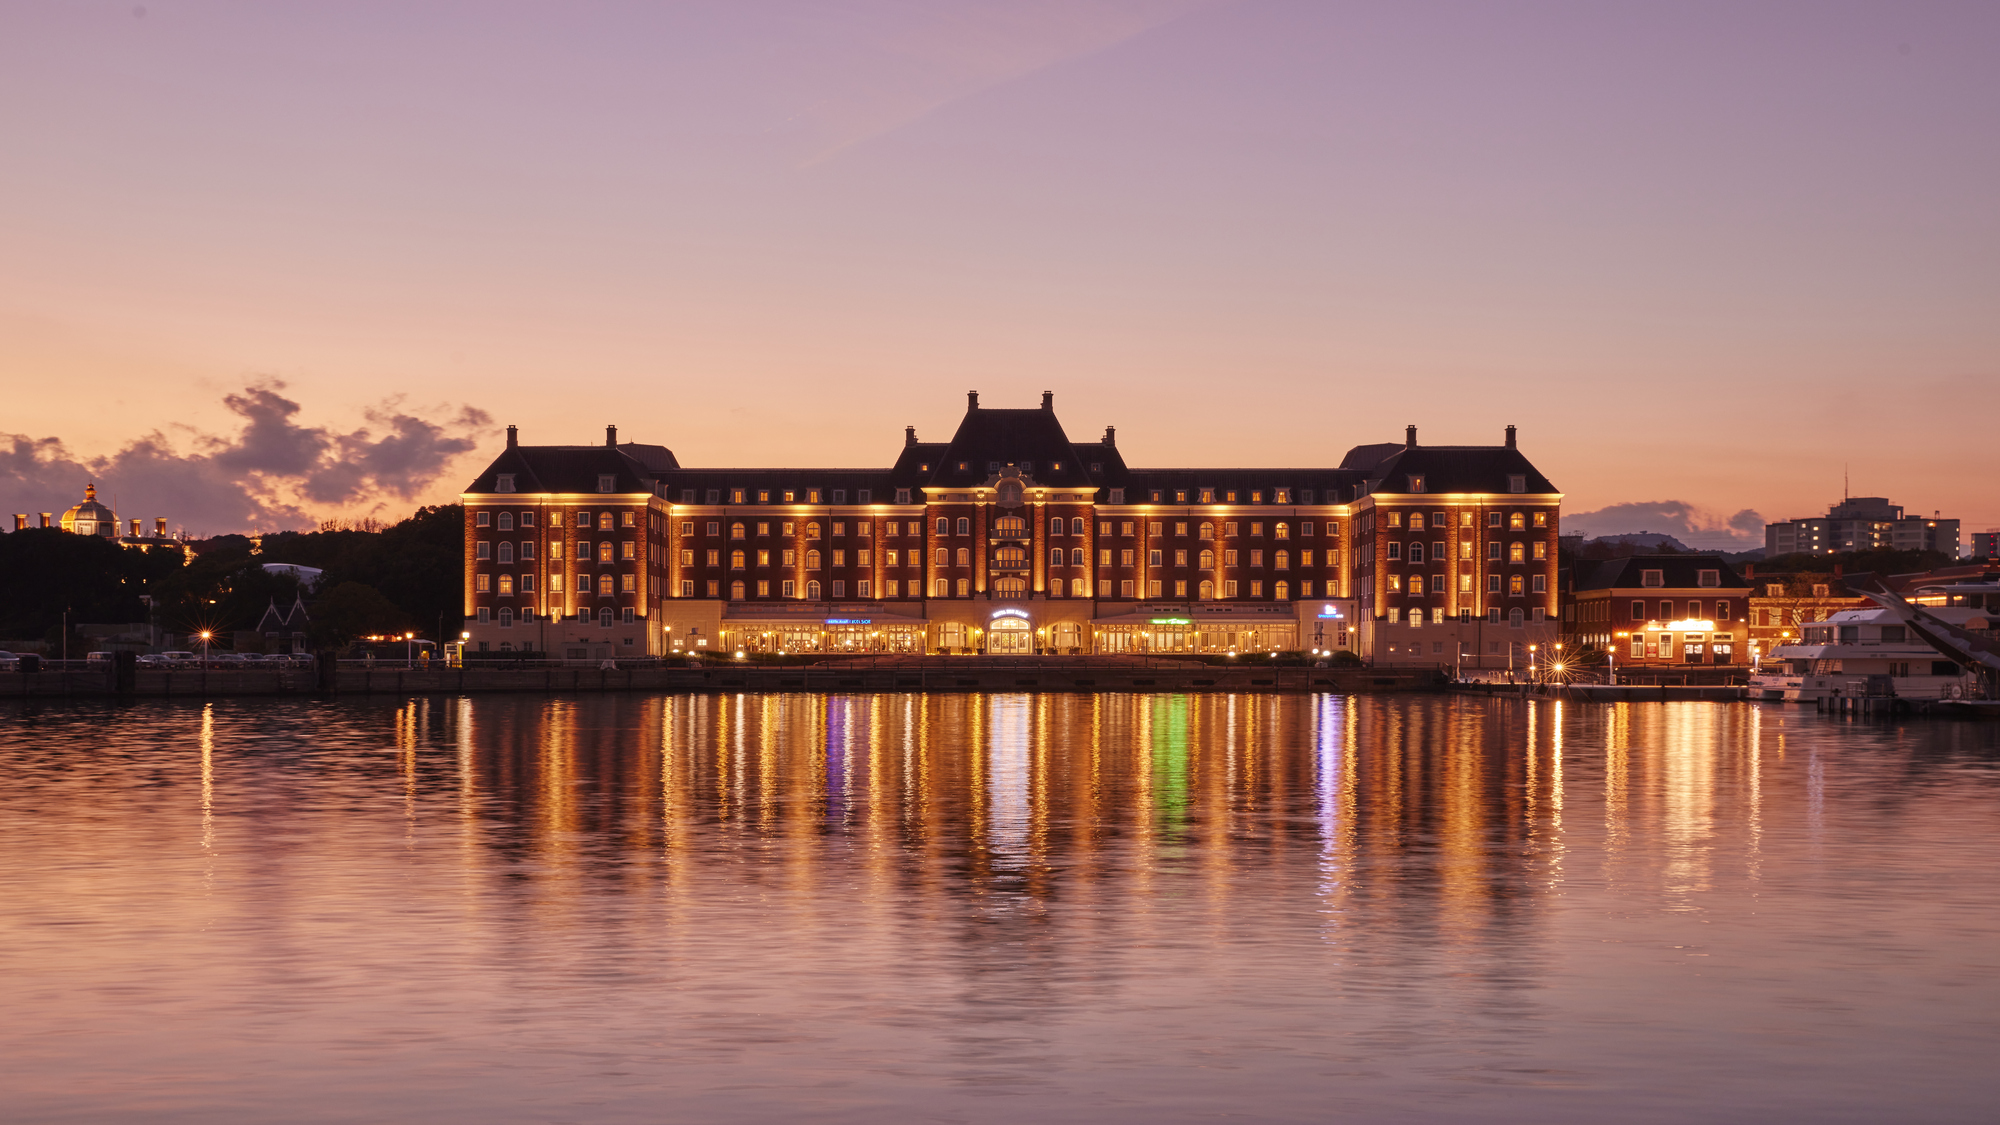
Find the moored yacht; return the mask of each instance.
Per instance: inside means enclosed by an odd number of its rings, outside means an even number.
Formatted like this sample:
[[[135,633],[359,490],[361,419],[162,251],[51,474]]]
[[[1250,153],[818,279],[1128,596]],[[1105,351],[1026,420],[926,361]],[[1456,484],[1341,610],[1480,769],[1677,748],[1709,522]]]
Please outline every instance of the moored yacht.
[[[1806,703],[1835,695],[1891,694],[1904,699],[1962,699],[1976,688],[1978,680],[1959,663],[1945,658],[1929,643],[1913,633],[1896,611],[1886,608],[1839,611],[1825,620],[1802,626],[1800,643],[1777,647],[1764,657],[1749,682],[1749,699]],[[1984,629],[1987,624],[1985,610],[1968,606],[1926,607],[1929,615],[1961,628]]]

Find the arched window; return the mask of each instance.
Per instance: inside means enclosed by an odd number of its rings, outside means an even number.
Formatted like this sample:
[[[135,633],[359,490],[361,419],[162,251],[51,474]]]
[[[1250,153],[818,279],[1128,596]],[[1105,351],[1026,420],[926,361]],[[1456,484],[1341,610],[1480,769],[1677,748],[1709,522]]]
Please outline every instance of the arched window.
[[[611,608],[607,607],[599,610],[599,626],[603,628],[610,628],[613,623],[613,612]]]
[[[1284,601],[1290,599],[1290,587],[1288,582],[1283,581],[1275,582],[1274,589],[1274,596],[1276,600]]]
[[[1212,540],[1214,537],[1214,525],[1210,523],[1204,522],[1199,525],[1199,538],[1203,540]]]
[[[1289,539],[1290,535],[1289,524],[1281,522],[1275,525],[1275,538],[1279,540],[1284,540]]]
[[[1523,610],[1517,607],[1509,611],[1509,624],[1511,628],[1521,628],[1523,625],[1524,615]]]
[[[1199,554],[1199,568],[1204,569],[1214,569],[1214,553],[1210,550],[1202,550]]]
[[[734,540],[741,540],[745,538],[746,525],[740,522],[731,523],[730,534],[730,538]]]
[[[1024,533],[1026,529],[1026,522],[1024,518],[1017,516],[1004,516],[997,519],[994,524],[995,531],[1001,533]]]
[[[1509,576],[1509,596],[1521,596],[1523,593],[1523,576],[1517,574]]]
[[[731,583],[730,588],[730,600],[744,600],[746,587],[744,582],[739,580]]]
[[[1050,536],[1060,536],[1064,534],[1065,526],[1065,520],[1061,517],[1051,517],[1050,522]]]
[[[945,536],[949,534],[949,519],[941,517],[936,520],[936,534],[940,536]]]
[[[1420,512],[1414,512],[1409,514],[1409,527],[1413,530],[1422,530],[1424,527],[1424,515]]]
[[[970,519],[965,517],[960,517],[957,521],[957,534],[961,536],[969,535],[971,531]]]
[[[1520,563],[1525,561],[1524,545],[1519,541],[1510,543],[1509,548],[1509,562],[1514,563]]]
[[[613,593],[613,576],[607,574],[598,576],[598,593],[602,595],[609,595]]]
[[[505,596],[510,596],[514,594],[514,580],[512,575],[503,574],[498,577],[498,594]]]
[[[1072,534],[1077,535],[1082,535],[1086,533],[1086,521],[1080,517],[1072,518]]]
[[[1009,545],[998,548],[995,552],[995,561],[997,565],[1017,567],[1026,565],[1027,557],[1025,549],[1016,545]]]
[[[1080,566],[1085,565],[1086,560],[1085,551],[1080,548],[1072,549],[1071,558],[1072,565]]]
[[[1198,590],[1198,596],[1200,600],[1213,600],[1214,596],[1214,585],[1212,581],[1204,580],[1199,583]]]
[[[937,566],[944,567],[949,565],[949,549],[940,547],[935,550],[935,561]]]
[[[934,583],[933,597],[949,597],[949,579],[939,578]]]
[[[820,568],[821,564],[821,553],[816,550],[810,550],[806,552],[805,560],[806,568],[810,570],[816,570]]]
[[[514,613],[511,607],[502,607],[499,611],[499,624],[501,628],[512,628],[514,621]]]
[[[1290,556],[1288,551],[1276,551],[1274,558],[1274,569],[1279,570],[1288,570],[1290,567]]]
[[[1422,563],[1425,557],[1423,543],[1414,541],[1408,544],[1408,561],[1415,563]]]
[[[501,563],[512,563],[514,559],[514,545],[510,542],[501,542],[498,546],[497,561]]]
[[[506,511],[500,511],[497,516],[497,523],[496,525],[499,530],[512,530],[514,526],[513,513]]]
[[[962,567],[970,565],[970,553],[968,548],[959,548],[957,551],[957,565]]]
[[[1058,598],[1063,596],[1064,588],[1064,581],[1058,577],[1049,581],[1048,586],[1048,596],[1054,598]]]
[[[821,525],[815,521],[806,523],[806,538],[810,540],[818,540],[821,536]]]
[[[731,569],[741,570],[745,568],[746,553],[741,550],[736,550],[731,552],[730,557],[730,563]]]
[[[1077,597],[1088,597],[1088,587],[1087,580],[1080,578],[1072,579],[1072,596]]]
[[[816,580],[809,580],[805,585],[805,598],[808,600],[821,600],[821,583]]]
[[[1060,566],[1064,564],[1065,558],[1065,554],[1064,549],[1057,547],[1051,549],[1050,565],[1055,566]]]
[[[995,580],[992,586],[994,597],[1004,599],[1018,599],[1027,597],[1027,581],[1017,577],[1006,577]]]

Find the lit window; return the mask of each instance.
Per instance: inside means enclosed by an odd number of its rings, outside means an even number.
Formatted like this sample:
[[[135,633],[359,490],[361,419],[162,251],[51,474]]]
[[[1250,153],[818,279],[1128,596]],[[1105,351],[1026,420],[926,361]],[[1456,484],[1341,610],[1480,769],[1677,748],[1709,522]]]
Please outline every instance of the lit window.
[[[491,579],[490,575],[482,573],[477,575],[475,579],[475,588],[476,592],[490,592],[491,586]]]
[[[1524,561],[1524,546],[1519,540],[1508,544],[1508,562],[1513,563],[1520,563]]]
[[[636,592],[636,576],[631,574],[620,575],[620,588],[623,593],[632,593]]]
[[[1524,593],[1523,586],[1523,575],[1516,574],[1509,576],[1508,583],[1508,596],[1520,596]]]
[[[1235,580],[1225,580],[1224,585],[1224,598],[1233,598],[1238,596],[1238,582]]]

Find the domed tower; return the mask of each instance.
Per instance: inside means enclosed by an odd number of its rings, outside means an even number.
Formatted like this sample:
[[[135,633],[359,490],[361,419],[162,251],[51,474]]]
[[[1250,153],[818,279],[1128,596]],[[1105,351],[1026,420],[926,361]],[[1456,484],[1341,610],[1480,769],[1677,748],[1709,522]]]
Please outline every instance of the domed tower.
[[[61,518],[61,528],[65,531],[77,534],[113,539],[117,537],[117,522],[115,513],[97,501],[94,483],[87,483],[85,500],[64,512]]]

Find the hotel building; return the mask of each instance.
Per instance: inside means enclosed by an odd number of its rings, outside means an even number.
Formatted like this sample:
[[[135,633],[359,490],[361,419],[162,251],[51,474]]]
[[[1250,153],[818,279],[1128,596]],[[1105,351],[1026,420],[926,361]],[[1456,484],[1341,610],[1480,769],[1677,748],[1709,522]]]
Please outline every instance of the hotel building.
[[[862,469],[683,468],[667,447],[619,442],[612,426],[602,446],[523,446],[510,425],[506,447],[464,492],[466,629],[476,651],[530,650],[571,659],[734,651],[1058,654],[1348,650],[1379,663],[1507,667],[1509,647],[1553,638],[1560,492],[1519,453],[1511,425],[1501,446],[1419,446],[1413,426],[1402,443],[1355,447],[1336,469],[1156,469],[1127,467],[1108,426],[1099,441],[1072,442],[1045,393],[1039,410],[982,408],[976,392],[950,441],[923,442],[911,427],[892,466]]]

